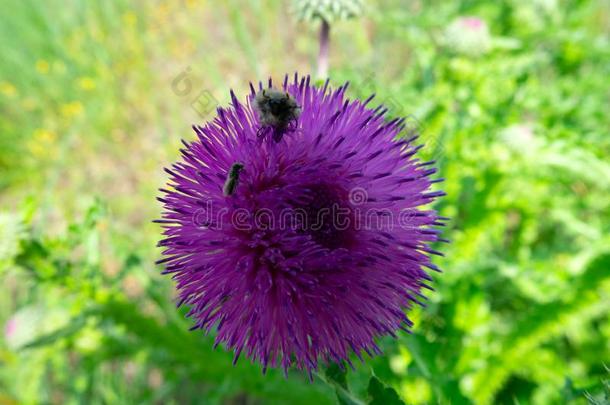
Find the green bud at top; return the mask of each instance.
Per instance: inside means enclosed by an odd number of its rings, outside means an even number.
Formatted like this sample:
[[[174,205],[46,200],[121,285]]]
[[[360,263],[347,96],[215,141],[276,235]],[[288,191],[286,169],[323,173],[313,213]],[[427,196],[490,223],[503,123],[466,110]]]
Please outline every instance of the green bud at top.
[[[338,20],[344,20],[361,16],[364,9],[364,0],[294,0],[294,10],[299,20],[310,21],[317,19],[321,19],[331,23]]]

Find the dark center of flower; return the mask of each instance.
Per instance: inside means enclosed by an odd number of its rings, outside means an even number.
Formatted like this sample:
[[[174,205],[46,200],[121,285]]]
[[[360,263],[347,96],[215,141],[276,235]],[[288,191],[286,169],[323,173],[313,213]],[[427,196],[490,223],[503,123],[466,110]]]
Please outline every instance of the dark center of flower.
[[[296,208],[302,213],[304,218],[300,231],[305,234],[311,235],[314,241],[325,248],[332,249],[349,246],[351,239],[351,230],[353,229],[352,212],[345,203],[345,199],[342,192],[324,184],[318,184],[305,187],[304,197]]]

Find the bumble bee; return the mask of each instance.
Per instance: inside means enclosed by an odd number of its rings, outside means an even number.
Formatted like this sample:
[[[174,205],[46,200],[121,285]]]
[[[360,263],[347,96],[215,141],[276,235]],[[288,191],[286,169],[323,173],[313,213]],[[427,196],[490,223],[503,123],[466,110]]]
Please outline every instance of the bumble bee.
[[[301,108],[293,97],[288,92],[282,91],[272,88],[264,89],[257,93],[254,99],[254,108],[258,115],[261,126],[258,132],[259,137],[263,136],[271,130],[272,135],[274,142],[279,142],[287,131],[293,129],[300,114]]]
[[[223,192],[225,196],[230,196],[234,193],[239,181],[240,172],[244,169],[244,165],[238,162],[232,165],[228,173],[228,175],[223,188]]]

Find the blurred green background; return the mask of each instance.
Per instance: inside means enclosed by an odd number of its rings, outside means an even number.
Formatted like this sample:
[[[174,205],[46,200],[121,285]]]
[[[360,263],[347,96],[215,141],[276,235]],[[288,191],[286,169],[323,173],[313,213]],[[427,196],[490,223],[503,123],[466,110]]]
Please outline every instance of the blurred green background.
[[[350,96],[365,97],[374,91],[392,114],[406,116],[425,144],[423,155],[438,160],[447,196],[434,207],[452,219],[445,235],[453,242],[439,247],[448,256],[436,261],[446,272],[437,275],[427,308],[414,310],[415,333],[381,341],[385,355],[365,362],[346,375],[331,369],[311,383],[296,370],[286,379],[276,370],[261,376],[260,367],[243,360],[232,368],[231,355],[220,348],[212,350],[212,338],[188,330],[190,324],[175,307],[171,282],[155,265],[160,228],[149,222],[161,213],[155,197],[167,178],[162,168],[177,159],[180,139],[195,139],[190,126],[212,117],[215,106],[229,101],[229,87],[244,95],[249,81],[315,71],[319,22],[298,22],[288,1],[170,1],[0,0],[0,325],[0,404],[258,404],[397,403],[398,397],[407,404],[608,404],[605,381],[609,379],[610,345],[610,1],[606,0],[411,0],[370,1],[362,17],[331,23],[330,75],[334,86],[350,79]]]

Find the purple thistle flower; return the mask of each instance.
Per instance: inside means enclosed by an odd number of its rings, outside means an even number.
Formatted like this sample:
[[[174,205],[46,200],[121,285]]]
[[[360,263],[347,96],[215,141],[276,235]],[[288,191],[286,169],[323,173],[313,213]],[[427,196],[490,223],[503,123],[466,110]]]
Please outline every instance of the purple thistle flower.
[[[345,98],[347,84],[331,91],[327,82],[319,89],[310,84],[310,77],[300,79],[296,75],[290,84],[287,75],[280,89],[295,99],[301,113],[281,136],[260,136],[261,123],[253,104],[258,91],[253,87],[245,105],[231,92],[231,107],[219,109],[213,121],[194,127],[198,139],[182,148],[182,160],[166,170],[172,178],[160,201],[164,204],[163,223],[165,238],[159,244],[163,249],[165,272],[173,275],[179,295],[179,305],[189,305],[189,316],[196,322],[192,329],[217,330],[216,344],[223,342],[235,352],[234,363],[242,352],[265,368],[281,366],[285,371],[293,365],[311,373],[321,361],[351,364],[349,354],[380,354],[375,338],[413,326],[405,313],[415,303],[421,304],[421,291],[431,279],[424,268],[439,270],[430,260],[430,254],[440,254],[427,245],[442,240],[437,229],[446,218],[437,216],[436,211],[419,209],[444,193],[429,191],[435,169],[414,157],[420,147],[413,144],[415,138],[395,140],[404,127],[404,119],[384,120],[385,108],[366,108],[372,97],[363,102]]]

